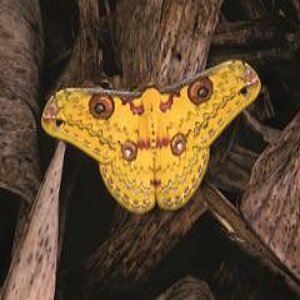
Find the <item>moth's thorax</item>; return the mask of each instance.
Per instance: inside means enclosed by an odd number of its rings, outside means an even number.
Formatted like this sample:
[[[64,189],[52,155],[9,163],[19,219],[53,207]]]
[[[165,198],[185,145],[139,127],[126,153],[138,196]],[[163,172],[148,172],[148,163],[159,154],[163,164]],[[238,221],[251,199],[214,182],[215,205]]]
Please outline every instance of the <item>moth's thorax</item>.
[[[170,138],[167,131],[166,127],[166,123],[164,119],[161,115],[162,113],[166,113],[168,109],[171,109],[172,103],[170,96],[165,94],[161,94],[157,89],[153,88],[149,88],[144,91],[141,97],[140,105],[143,109],[143,113],[139,117],[139,124],[138,146],[140,150],[153,150],[169,146],[170,142]]]
[[[150,115],[152,116],[158,113],[161,101],[162,101],[164,100],[162,99],[167,97],[163,95],[155,88],[147,88],[143,93],[141,97],[142,100],[141,101],[144,108],[144,111],[145,115]]]

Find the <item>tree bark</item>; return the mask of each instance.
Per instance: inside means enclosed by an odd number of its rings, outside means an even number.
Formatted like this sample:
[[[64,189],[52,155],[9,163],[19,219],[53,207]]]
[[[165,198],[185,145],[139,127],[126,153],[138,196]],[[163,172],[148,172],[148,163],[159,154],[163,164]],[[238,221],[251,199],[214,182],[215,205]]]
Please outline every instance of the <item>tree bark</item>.
[[[298,113],[292,122],[283,132],[277,143],[266,149],[261,155],[257,161],[252,172],[250,184],[243,197],[241,209],[243,215],[251,227],[262,240],[278,258],[285,267],[300,281],[300,193],[300,136],[299,132],[300,126],[300,113]]]
[[[28,219],[29,212],[37,192],[40,180],[40,171],[37,130],[39,117],[39,107],[38,103],[40,71],[43,57],[43,32],[40,12],[39,1],[17,0],[0,0],[0,63],[1,67],[0,78],[0,183],[1,212],[5,206],[12,210],[18,210],[19,217],[14,235],[16,243],[19,239],[21,232]],[[14,242],[5,240],[2,233],[0,237],[1,251],[1,265],[6,261],[8,266],[10,257],[5,258],[3,254]],[[2,224],[1,233],[10,229],[12,222],[15,226],[16,219],[12,219],[8,214],[2,219],[7,221]],[[10,216],[18,213],[10,211]]]
[[[153,83],[158,87],[165,87],[168,85],[177,83],[204,70],[211,41],[218,21],[222,0],[196,1],[184,1],[180,0],[174,1],[169,0],[141,1],[134,1],[120,1],[117,7],[116,28],[117,42],[121,56],[122,68],[122,87],[130,88],[135,87],[139,87],[147,83]]]
[[[102,58],[102,53],[99,47],[99,6],[98,1],[84,0],[78,0],[79,10],[79,32],[70,58],[61,76],[56,83],[54,90],[52,93],[62,88],[71,87],[75,87],[79,85],[86,85],[88,81],[95,81],[99,78],[100,70],[100,66]]]
[[[188,231],[206,209],[203,197],[200,190],[185,208],[175,212],[164,212],[157,209],[150,214],[141,216],[129,216],[127,222],[122,222],[122,226],[114,227],[109,237],[85,263],[83,276],[84,290],[88,297],[97,296],[93,293],[101,293],[105,288],[109,287],[123,290],[143,281],[175,245]]]
[[[213,300],[215,299],[207,284],[199,279],[191,277],[192,276],[187,276],[177,282],[166,290],[166,291],[156,298],[156,300]]]
[[[20,300],[25,299],[38,300],[42,299],[49,300],[53,300],[55,293],[58,234],[58,215],[60,183],[62,174],[65,145],[60,143],[47,172],[31,211],[30,219],[27,227],[22,236],[14,255],[10,270],[3,289],[1,299],[6,300]]]
[[[0,81],[0,104],[1,108],[0,113],[0,187],[12,193],[17,195],[22,199],[32,204],[38,188],[40,178],[38,144],[37,143],[37,126],[36,122],[39,118],[39,108],[38,104],[39,88],[39,77],[43,54],[43,36],[41,19],[39,5],[39,1],[17,0],[0,0],[0,62],[1,66]]]

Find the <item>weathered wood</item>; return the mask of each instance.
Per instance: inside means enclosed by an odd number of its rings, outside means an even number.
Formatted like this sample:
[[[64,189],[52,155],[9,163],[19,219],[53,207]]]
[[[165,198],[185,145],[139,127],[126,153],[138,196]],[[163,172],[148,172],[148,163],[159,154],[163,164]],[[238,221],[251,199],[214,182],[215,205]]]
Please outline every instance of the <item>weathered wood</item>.
[[[282,300],[280,299],[299,300],[299,292],[293,290],[288,287],[285,281],[285,278],[278,274],[276,270],[272,270],[261,257],[254,255],[249,255],[249,251],[243,252],[238,251],[238,248],[233,247],[230,253],[228,253],[214,276],[213,282],[210,282],[210,286],[213,290],[214,294],[217,299],[239,299],[244,300],[267,299]],[[299,285],[294,287],[299,290]]]
[[[41,20],[39,5],[39,1],[17,0],[0,0],[0,63],[1,67],[0,78],[0,104],[1,108],[0,113],[0,188],[7,190],[12,193],[18,195],[21,199],[26,200],[31,204],[35,197],[38,187],[40,178],[39,167],[39,157],[37,139],[37,127],[36,120],[39,114],[38,102],[39,90],[38,84],[43,53],[43,39]]]
[[[208,206],[212,212],[226,229],[231,236],[232,239],[246,241],[250,247],[254,248],[257,252],[263,254],[261,255],[267,257],[272,261],[276,262],[276,258],[272,254],[247,227],[247,225],[241,217],[239,213],[235,207],[219,192],[215,188],[209,184],[206,184],[203,188],[204,197],[206,202]]]
[[[205,200],[212,212],[223,226],[226,230],[229,237],[236,242],[237,242],[242,249],[252,256],[260,259],[260,263],[262,263],[271,271],[280,275],[285,281],[285,286],[292,288],[294,292],[300,295],[300,287],[296,281],[288,274],[285,271],[281,266],[280,262],[274,253],[264,244],[248,226],[247,222],[242,217],[239,212],[227,199],[210,184],[203,185],[203,192]]]
[[[261,135],[263,139],[266,143],[273,144],[277,142],[280,137],[281,133],[281,131],[277,129],[261,124],[256,118],[252,116],[249,112],[245,111],[244,114],[245,118],[247,119],[248,123],[255,131]]]
[[[58,216],[59,194],[65,148],[64,144],[60,142],[47,172],[31,211],[30,220],[14,254],[12,264],[3,289],[1,299],[6,300],[21,300],[25,299],[38,300],[43,299],[48,300],[53,300],[55,292],[58,233]]]
[[[252,51],[241,49],[234,54],[252,65],[259,65],[265,67],[278,64],[284,64],[291,63],[295,56],[296,51],[288,46],[287,45],[279,47],[270,49],[253,50]],[[214,49],[210,52],[210,56],[208,60],[208,65],[215,65],[221,62],[232,58],[232,49],[228,49],[221,52],[219,52]]]
[[[274,105],[273,100],[271,96],[269,88],[264,84],[263,83],[259,96],[259,101],[256,102],[256,105],[251,106],[245,111],[248,111],[260,121],[265,120],[271,119],[276,117],[276,114]],[[246,117],[247,124],[250,124],[249,123]],[[243,115],[245,115],[244,112]]]
[[[252,172],[250,184],[242,200],[241,209],[243,215],[251,227],[268,247],[269,247],[287,269],[300,281],[300,177],[300,113],[298,113],[294,119],[284,131],[276,144],[269,147],[264,151],[256,163]]]
[[[17,0],[0,0],[0,64],[1,68],[0,79],[0,196],[2,207],[6,206],[19,211],[19,218],[9,220],[7,216],[2,228],[2,232],[11,228],[11,224],[16,222],[15,243],[19,239],[21,231],[28,220],[28,215],[37,192],[40,180],[39,154],[37,136],[37,126],[36,121],[39,115],[38,103],[39,91],[40,70],[43,56],[43,35],[39,1]],[[1,250],[10,249],[9,244],[4,235],[0,235]],[[2,264],[6,259],[1,251]],[[6,261],[8,267],[10,261]],[[18,202],[18,205],[11,204]]]
[[[21,238],[21,241],[14,255],[12,265],[3,290],[3,299],[54,299],[56,276],[56,262],[61,250],[59,246],[63,243],[64,230],[58,245],[58,203],[60,184],[60,178],[62,170],[63,155],[65,147],[63,143],[59,143],[48,172],[45,177],[45,181],[42,185],[29,219],[28,227]],[[80,17],[81,25],[81,31],[70,62],[57,84],[56,90],[63,86],[69,86],[78,84],[98,73],[99,54],[99,50],[97,42],[97,23],[92,21],[91,23],[87,22],[87,16],[93,16],[97,19],[99,9],[98,4],[94,1],[82,0],[80,4],[81,13]],[[67,213],[64,209],[62,214],[64,222]],[[97,52],[92,52],[87,55],[91,48]],[[91,28],[85,25],[88,24],[93,26]]]
[[[276,45],[281,45],[285,43],[285,39],[284,32],[281,26],[277,22],[272,22],[268,19],[264,19],[259,21],[255,20],[234,22],[229,22],[221,23],[217,26],[215,35],[212,42],[212,46],[217,47],[247,48],[251,49],[252,48],[268,47],[271,44],[273,48]]]
[[[235,9],[238,13],[239,14],[239,18],[243,18],[251,20],[255,20],[264,18],[268,17],[268,12],[266,8],[263,0],[252,0],[244,1],[234,0],[230,0],[231,2],[232,7],[235,7]]]
[[[300,1],[298,0],[292,0],[292,3],[295,9],[298,19],[299,22],[300,20]]]
[[[167,289],[166,291],[156,298],[156,300],[211,300],[215,299],[209,287],[205,282],[191,276],[186,276],[188,277],[183,278]]]
[[[218,151],[219,155],[223,155],[225,156],[224,161],[218,160],[218,165],[214,166],[210,166],[208,174],[208,180],[212,182],[215,186],[222,190],[234,193],[242,193],[246,188],[248,184],[250,177],[252,168],[256,160],[258,155],[255,153],[250,151],[236,143],[230,148],[229,152],[225,155],[223,151]],[[214,161],[213,157],[210,161]]]
[[[85,292],[89,297],[94,296],[103,289],[110,287],[125,289],[142,282],[158,264],[161,260],[188,231],[196,221],[206,210],[206,206],[203,200],[202,193],[199,191],[183,209],[173,212],[167,212],[156,209],[149,214],[140,216],[136,215],[131,215],[126,223],[122,222],[122,226],[114,229],[110,236],[85,263],[83,267],[84,273],[83,279]]]
[[[87,86],[87,81],[97,80],[100,72],[100,66],[102,55],[101,49],[99,49],[98,37],[99,31],[99,5],[98,1],[85,0],[81,0],[78,2],[79,6],[79,32],[71,56],[63,73],[56,83],[54,91],[62,88],[83,85]]]
[[[117,40],[121,56],[122,68],[122,86],[127,88],[134,87],[138,87],[148,82],[154,83],[159,87],[164,87],[178,82],[204,70],[208,51],[218,19],[221,4],[222,0],[198,1],[185,1],[181,0],[173,1],[169,0],[141,1],[120,1],[117,7],[116,28]]]
[[[223,4],[230,5],[233,16],[230,15],[230,21],[224,20],[220,23],[216,29],[216,34],[212,43],[211,51],[208,58],[208,65],[214,65],[233,56],[238,57],[246,61],[255,66],[257,65],[267,67],[281,63],[285,64],[293,60],[299,48],[299,41],[295,30],[284,30],[282,24],[278,19],[271,17],[271,11],[267,8],[265,3],[261,0],[239,1],[235,0],[231,0]],[[232,17],[235,21],[231,21]]]

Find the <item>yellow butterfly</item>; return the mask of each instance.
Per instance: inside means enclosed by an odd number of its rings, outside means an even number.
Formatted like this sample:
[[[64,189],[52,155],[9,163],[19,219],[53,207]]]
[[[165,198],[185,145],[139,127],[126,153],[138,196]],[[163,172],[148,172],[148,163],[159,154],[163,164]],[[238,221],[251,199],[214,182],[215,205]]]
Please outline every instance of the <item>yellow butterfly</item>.
[[[255,100],[259,92],[261,85],[258,75],[247,63],[237,60],[233,60],[221,64],[177,86],[161,91],[153,87],[149,87],[142,91],[136,93],[107,90],[100,88],[70,88],[59,91],[46,104],[42,117],[42,126],[49,135],[73,144],[98,161],[101,174],[108,189],[118,202],[129,210],[136,213],[144,213],[152,209],[157,203],[162,209],[175,210],[185,205],[199,186],[205,173],[209,158],[209,147],[231,121],[246,107]]]

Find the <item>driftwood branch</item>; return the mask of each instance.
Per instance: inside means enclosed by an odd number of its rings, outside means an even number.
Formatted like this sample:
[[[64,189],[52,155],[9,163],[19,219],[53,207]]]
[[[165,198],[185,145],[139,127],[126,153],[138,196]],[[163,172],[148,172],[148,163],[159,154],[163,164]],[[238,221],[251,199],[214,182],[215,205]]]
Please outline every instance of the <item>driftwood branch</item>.
[[[28,225],[22,236],[14,255],[10,270],[3,289],[1,299],[6,300],[13,300],[30,299],[34,300],[43,299],[54,299],[56,278],[56,268],[58,236],[58,215],[60,183],[62,174],[65,145],[60,143],[47,172],[31,211],[30,218]]]
[[[181,81],[204,70],[207,58],[209,48],[218,20],[222,0],[213,0],[196,2],[188,1],[172,1],[168,0],[166,1],[149,3],[145,1],[139,1],[121,2],[117,7],[117,22],[116,26],[117,42],[121,50],[120,51],[122,66],[122,86],[127,88],[140,86],[148,82],[154,83],[159,87],[164,87]],[[136,28],[142,29],[137,31]]]
[[[276,144],[274,144],[265,150],[257,161],[252,173],[250,184],[243,198],[241,207],[243,215],[251,227],[273,253],[290,272],[300,281],[300,200],[299,196],[300,190],[300,136],[299,132],[300,126],[300,113],[298,113],[290,124],[282,133]]]
[[[272,271],[279,274],[287,283],[293,289],[296,294],[300,295],[300,288],[296,280],[282,269],[280,261],[276,255],[271,251],[269,247],[265,245],[249,227],[247,222],[242,217],[237,209],[221,194],[210,184],[206,184],[203,188],[204,197],[210,209],[226,230],[228,235],[236,242],[247,252],[251,255],[258,256],[260,257],[260,261],[266,265]],[[298,264],[294,257],[293,257],[295,264]]]
[[[8,217],[13,213],[8,211],[8,208],[20,211],[14,237],[17,244],[24,226],[28,220],[28,215],[38,189],[40,178],[40,173],[37,128],[38,128],[39,108],[38,104],[40,76],[43,54],[43,34],[39,3],[35,1],[11,1],[1,0],[0,5],[0,64],[1,68],[0,77],[0,161],[0,187],[1,209],[3,213],[7,211],[1,231],[10,230],[10,222],[16,222]],[[9,243],[13,244],[13,241],[8,242],[2,234],[0,238],[1,248],[1,265],[5,262],[6,258],[3,254],[4,249],[9,247]],[[9,264],[10,260],[5,264]]]
[[[144,281],[148,275],[157,265],[161,260],[189,230],[196,221],[204,212],[207,209],[200,191],[183,210],[175,212],[165,212],[157,210],[148,215],[138,216],[130,216],[128,221],[114,229],[110,236],[84,264],[83,269],[84,278],[83,279],[85,292],[91,297],[91,293],[99,293],[109,286],[118,289],[128,288]]]
[[[40,71],[43,54],[42,27],[38,1],[18,1],[2,0],[0,3],[0,37],[1,41],[0,46],[0,62],[1,66],[0,81],[0,91],[1,89],[0,102],[1,107],[0,116],[0,143],[1,147],[0,158],[0,187],[17,195],[22,199],[32,204],[38,188],[40,176],[39,169],[39,157],[37,139],[37,126],[36,121],[39,115],[39,108],[38,104]]]
[[[155,299],[158,300],[213,300],[215,299],[207,284],[199,279],[194,278],[190,276],[188,276],[180,280],[170,287],[162,294]]]

